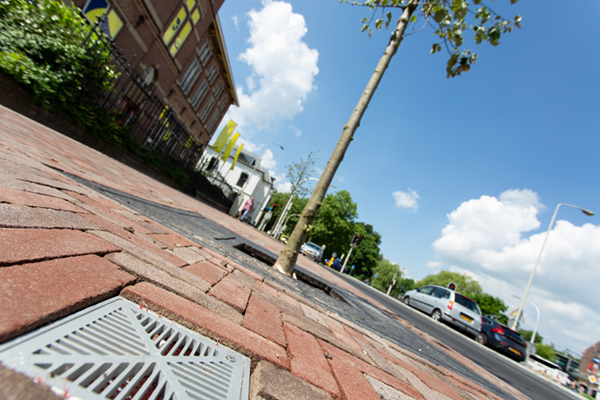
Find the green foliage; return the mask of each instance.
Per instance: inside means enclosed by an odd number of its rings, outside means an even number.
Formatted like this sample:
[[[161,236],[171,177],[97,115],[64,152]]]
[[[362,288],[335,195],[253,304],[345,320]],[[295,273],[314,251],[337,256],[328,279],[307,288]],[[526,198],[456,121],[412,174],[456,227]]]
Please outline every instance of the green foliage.
[[[84,46],[83,43],[90,33],[90,27],[82,18],[78,9],[65,6],[61,1],[41,0],[34,2],[14,0],[1,0],[0,5],[0,68],[26,87],[39,102],[46,108],[52,107],[70,116],[77,122],[81,123],[88,120],[96,109],[86,101],[80,101],[101,90],[105,90],[115,74],[114,70],[110,65],[110,56],[107,50],[93,45],[93,40],[88,40]],[[81,78],[84,72],[88,81],[87,85],[82,85]]]
[[[469,294],[475,302],[477,302],[481,310],[484,315],[493,315],[497,316],[500,322],[504,323],[508,323],[508,318],[503,313],[509,308],[502,299],[493,296],[483,292],[481,293]]]
[[[309,240],[320,245],[326,244],[324,259],[329,259],[334,251],[339,257],[343,254],[347,254],[350,248],[349,244],[351,236],[354,234],[354,220],[358,217],[356,203],[354,203],[349,192],[342,189],[334,194],[329,194],[325,197],[318,214],[308,234]]]
[[[521,17],[517,15],[511,19],[506,19],[496,13],[487,5],[491,1],[473,0],[472,4],[466,0],[401,0],[368,0],[361,2],[350,0],[339,0],[354,5],[369,7],[373,12],[371,18],[362,18],[362,30],[372,34],[371,24],[379,31],[385,23],[386,30],[391,23],[392,15],[390,11],[395,9],[402,11],[408,7],[411,11],[410,24],[423,26],[428,25],[433,27],[435,36],[442,42],[433,43],[430,54],[435,54],[445,48],[449,56],[446,67],[447,77],[454,77],[470,70],[477,60],[477,54],[468,49],[463,47],[465,32],[469,32],[477,46],[485,41],[493,46],[499,45],[502,34],[508,33],[521,26]],[[510,4],[516,4],[518,0],[510,0]]]
[[[557,360],[556,355],[556,353],[553,347],[553,345],[549,345],[541,343],[537,343],[537,339],[536,341],[536,355],[537,355],[550,361],[554,362]]]
[[[533,335],[533,331],[519,329],[518,332],[524,340],[529,341],[527,342],[531,341],[532,335]],[[543,341],[543,337],[538,333],[540,332],[536,332],[535,344],[541,344]]]
[[[0,69],[22,83],[35,100],[47,109],[53,109],[85,129],[97,138],[122,150],[130,151],[148,164],[156,166],[168,175],[180,188],[185,189],[188,183],[188,176],[180,165],[172,159],[148,151],[133,139],[128,129],[117,123],[121,118],[117,112],[96,106],[98,94],[111,89],[111,83],[117,76],[107,47],[96,44],[97,38],[76,7],[68,7],[60,1],[46,0],[27,1],[21,0],[0,0]]]
[[[400,294],[400,285],[398,284],[402,279],[402,272],[399,266],[388,260],[382,259],[384,260],[379,261],[375,268],[372,270],[373,274],[377,272],[378,276],[373,283],[373,287],[387,293],[388,288],[393,284],[390,295],[396,297]]]
[[[348,264],[356,266],[354,273],[358,278],[365,279],[371,277],[373,274],[375,269],[382,260],[379,247],[381,244],[381,235],[373,230],[372,225],[359,222],[354,225],[354,230],[353,235],[363,235],[363,241],[353,250]]]
[[[407,278],[403,278],[405,279],[401,279],[398,283],[399,289],[399,295],[402,295],[408,291],[412,290],[416,288],[416,284],[414,280]]]
[[[420,287],[428,285],[432,285],[447,286],[450,282],[454,282],[457,286],[457,291],[470,297],[476,297],[474,296],[484,293],[479,283],[469,276],[468,275],[447,271],[442,271],[437,274],[427,276],[416,283],[417,287]]]
[[[294,186],[296,195],[302,198],[307,196],[310,192],[305,183],[311,176],[315,174],[314,167],[315,164],[318,159],[317,155],[312,152],[311,151],[305,160],[301,158],[299,162],[295,162],[287,166],[288,172],[286,176]]]

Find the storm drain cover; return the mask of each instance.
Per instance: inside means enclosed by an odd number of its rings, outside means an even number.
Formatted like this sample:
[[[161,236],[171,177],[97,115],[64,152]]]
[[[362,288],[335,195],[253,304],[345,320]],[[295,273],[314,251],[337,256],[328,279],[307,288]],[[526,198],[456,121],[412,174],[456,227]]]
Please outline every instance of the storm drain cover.
[[[205,399],[210,400],[225,399],[230,400],[249,399],[250,359],[169,320],[155,314],[124,298],[117,297],[106,301],[6,343],[0,346],[0,360],[5,366],[29,376],[38,382],[51,386],[55,392],[66,397],[85,399],[156,400]]]

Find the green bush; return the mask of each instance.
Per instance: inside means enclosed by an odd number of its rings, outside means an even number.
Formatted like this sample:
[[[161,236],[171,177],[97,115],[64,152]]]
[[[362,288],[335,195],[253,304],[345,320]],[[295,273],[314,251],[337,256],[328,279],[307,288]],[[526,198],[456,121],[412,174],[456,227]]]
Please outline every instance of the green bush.
[[[47,109],[53,109],[85,129],[96,137],[120,149],[129,151],[141,158],[148,164],[156,166],[165,173],[183,190],[187,187],[188,177],[182,167],[173,160],[148,151],[130,135],[129,129],[117,123],[122,117],[115,111],[99,107],[96,101],[99,94],[112,88],[110,83],[117,77],[107,46],[97,44],[98,38],[77,8],[64,5],[61,1],[49,0],[0,0],[0,69],[24,85],[34,99]]]

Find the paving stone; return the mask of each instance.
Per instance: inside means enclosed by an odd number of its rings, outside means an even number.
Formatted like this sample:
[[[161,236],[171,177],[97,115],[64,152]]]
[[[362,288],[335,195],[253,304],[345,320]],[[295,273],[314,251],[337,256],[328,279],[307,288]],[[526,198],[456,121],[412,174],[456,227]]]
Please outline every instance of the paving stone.
[[[149,220],[147,219],[143,221],[137,223],[151,232],[157,234],[167,234],[171,233],[168,229]]]
[[[288,345],[288,350],[291,355],[291,373],[326,391],[335,399],[341,398],[340,391],[325,357],[317,340],[311,335],[288,323],[284,323],[284,330]]]
[[[61,400],[65,397],[56,395],[48,386],[36,383],[29,377],[7,368],[0,364],[0,399],[7,400]]]
[[[260,361],[251,376],[250,395],[250,400],[331,400],[331,396],[326,392],[295,376],[289,372],[281,369],[265,361]]]
[[[356,342],[348,333],[344,328],[342,324],[332,318],[328,316],[323,316],[327,324],[336,337],[343,342],[352,347],[357,351],[362,352],[361,348]]]
[[[89,232],[118,247],[123,250],[128,252],[149,263],[169,271],[174,267],[181,267],[187,265],[186,262],[174,256],[167,252],[165,252],[163,258],[162,252],[160,256],[140,246],[109,232],[93,230]]]
[[[412,373],[408,371],[404,371],[405,375],[410,384],[416,389],[418,390],[425,400],[449,400],[450,398],[441,393],[436,391],[432,389],[421,380]]]
[[[242,312],[246,309],[247,303],[251,293],[251,289],[248,287],[227,276],[226,276],[214,286],[212,288],[208,293],[210,295],[232,306],[239,311]]]
[[[301,308],[304,312],[305,316],[322,325],[328,328],[328,326],[322,314],[321,314],[313,308],[308,306],[304,304],[300,304]]]
[[[226,318],[239,325],[243,323],[244,317],[236,310],[224,303],[217,300],[213,297],[205,294],[204,287],[209,285],[206,282],[197,280],[193,285],[189,280],[181,280],[181,274],[174,276],[127,253],[113,253],[106,256],[105,258],[144,280],[151,282],[180,295]]]
[[[63,190],[63,192],[76,199],[82,202],[101,210],[114,209],[121,209],[120,205],[112,201],[99,196],[98,194],[94,192],[93,195],[82,194],[82,193],[75,191],[67,190]]]
[[[163,243],[167,246],[172,247],[186,247],[197,246],[197,244],[187,239],[180,235],[166,234],[158,234],[150,233],[149,236]]]
[[[118,294],[123,287],[136,281],[133,276],[122,271],[115,265],[95,255],[86,255],[0,268],[0,304],[2,304],[2,318],[0,318],[0,343],[49,322],[53,321]]]
[[[24,191],[7,188],[0,188],[0,202],[23,205],[32,207],[47,208],[56,210],[76,212],[77,213],[86,213],[85,210],[63,199]]]
[[[384,383],[368,375],[364,375],[367,380],[371,385],[381,400],[412,400],[412,398],[407,395]]]
[[[381,400],[371,385],[360,371],[360,370],[350,363],[345,362],[344,360],[338,357],[334,357],[327,360],[346,400]]]
[[[397,369],[393,366],[391,362],[386,359],[380,352],[369,343],[361,340],[357,338],[354,339],[365,352],[366,352],[370,359],[374,361],[376,365],[382,370],[387,372],[391,374],[398,379],[406,381],[404,375],[400,374]]]
[[[211,285],[214,285],[222,279],[222,278],[229,273],[224,269],[219,267],[208,261],[201,261],[201,262],[190,265],[182,268],[195,275],[196,275],[207,282]]]
[[[0,228],[0,265],[34,261],[69,256],[92,254],[104,254],[120,250],[118,248],[95,236],[77,230],[57,229],[22,229]]]
[[[0,204],[0,227],[25,228],[63,228],[84,230],[91,229],[98,229],[99,227],[77,214],[70,212],[28,207],[22,205]]]
[[[329,354],[334,359],[339,358],[353,365],[363,373],[367,374],[384,383],[391,386],[414,399],[421,399],[423,398],[419,392],[409,384],[407,380],[399,380],[385,371],[380,370],[369,363],[345,352],[319,339],[319,343],[324,353]]]
[[[21,180],[59,189],[62,190],[66,190],[79,193],[89,193],[92,191],[86,187],[75,184],[64,183],[64,182],[53,179],[45,175],[30,173],[18,173],[18,179]]]
[[[253,332],[240,326],[229,320],[199,305],[167,291],[147,283],[140,283],[123,289],[121,295],[139,304],[143,302],[154,311],[181,324],[212,338],[233,349],[250,357],[255,361],[266,360],[289,370],[290,363],[285,349]]]
[[[251,296],[244,317],[244,321],[242,326],[272,341],[285,348],[287,344],[283,330],[283,325],[279,309],[255,296]]]
[[[28,182],[18,180],[12,177],[7,177],[0,173],[0,187],[6,188],[49,196],[56,198],[60,198],[69,201],[73,199],[66,194],[57,189]]]
[[[200,262],[206,260],[188,247],[176,247],[171,250],[167,250],[167,252],[172,253],[178,258],[185,261],[189,265]]]

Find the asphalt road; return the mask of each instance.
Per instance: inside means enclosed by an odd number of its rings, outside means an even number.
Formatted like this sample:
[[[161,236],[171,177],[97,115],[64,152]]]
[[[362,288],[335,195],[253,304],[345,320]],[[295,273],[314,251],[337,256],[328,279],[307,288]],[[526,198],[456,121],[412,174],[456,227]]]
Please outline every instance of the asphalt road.
[[[313,301],[321,306],[378,334],[414,353],[463,376],[505,399],[510,400],[514,398],[453,358],[441,349],[425,340],[376,307],[367,300],[329,282],[325,282],[340,295],[345,301],[326,295],[321,291],[302,282],[294,280],[277,272],[263,263],[239,251],[235,246],[243,243],[261,249],[258,245],[226,229],[201,215],[156,204],[74,176],[68,175],[72,178],[170,228],[186,237],[214,250],[224,252],[246,267]],[[416,311],[372,288],[350,277],[343,275],[346,281],[399,316],[440,341],[445,345],[459,352],[532,399],[537,400],[561,400],[570,398],[569,393],[562,390],[534,375],[507,359],[482,347],[474,341],[433,321],[427,316]],[[304,271],[315,279],[324,280],[319,277]],[[273,258],[278,255],[270,254]]]
[[[438,339],[445,345],[458,352],[534,400],[563,400],[570,397],[577,399],[581,398],[536,376],[517,363],[478,344],[471,338],[441,323],[433,321],[429,316],[405,305],[398,300],[387,296],[383,293],[373,289],[351,277],[344,275],[345,281],[385,306],[401,318],[412,324],[420,330]]]

